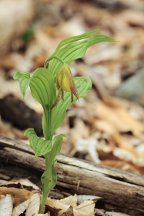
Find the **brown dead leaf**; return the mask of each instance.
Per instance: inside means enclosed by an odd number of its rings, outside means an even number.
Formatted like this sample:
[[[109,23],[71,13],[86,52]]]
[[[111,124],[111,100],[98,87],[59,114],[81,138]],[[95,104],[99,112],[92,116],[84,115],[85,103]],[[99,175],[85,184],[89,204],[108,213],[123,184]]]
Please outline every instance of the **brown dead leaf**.
[[[99,102],[95,108],[97,113],[98,118],[102,119],[107,121],[115,127],[115,131],[123,132],[128,131],[132,131],[136,136],[140,136],[144,131],[144,125],[140,122],[131,117],[128,111],[125,109],[121,107],[119,107],[115,105],[111,106],[102,102]]]
[[[23,189],[14,188],[0,187],[0,195],[5,195],[9,194],[10,195],[14,198],[13,199],[14,206],[20,204],[20,203],[25,201],[31,197],[33,193],[33,192]]]
[[[35,215],[39,213],[40,199],[40,194],[36,193],[34,194],[33,194],[29,200],[29,204],[26,210],[26,216],[31,216]]]
[[[75,122],[75,127],[71,129],[71,134],[70,132],[71,141],[72,139],[74,144],[75,143],[81,138],[88,138],[89,136],[89,128],[85,125],[83,121],[79,119],[78,118]]]
[[[113,139],[121,149],[124,149],[130,152],[137,158],[138,156],[138,154],[137,154],[135,149],[131,144],[128,138],[126,140],[126,137],[122,136],[117,132],[115,133],[114,133],[111,135]]]
[[[95,214],[95,209],[94,211],[95,207],[95,203],[91,200],[86,200],[88,201],[85,201],[81,204],[73,208],[74,216],[94,216]]]
[[[101,132],[103,132],[107,134],[111,134],[115,132],[115,128],[113,124],[110,124],[110,122],[106,120],[102,119],[95,119],[95,121],[93,123],[94,128],[95,128]]]
[[[44,63],[46,59],[44,56],[37,56],[34,60],[34,68],[43,67]]]
[[[52,199],[48,198],[46,202],[46,205],[53,207],[51,208],[59,209],[58,215],[61,216],[68,216],[70,212],[70,215],[79,216],[94,216],[95,212],[94,210],[95,206],[95,202],[92,200],[86,200],[79,205],[77,205],[77,197],[75,194],[74,196],[70,196],[66,198],[59,200]]]
[[[23,202],[18,205],[13,209],[12,216],[18,216],[24,212],[28,206],[29,204],[29,200],[27,200]]]
[[[6,196],[2,196],[1,194],[0,199],[1,197],[0,202],[0,216],[11,216],[12,212],[13,205],[13,201],[11,195],[7,194]]]
[[[58,209],[59,209],[58,215],[61,215],[65,212],[71,207],[69,206],[73,207],[77,205],[77,197],[76,195],[74,196],[70,196],[66,198],[60,200],[52,199],[48,198],[46,202],[46,206],[47,205],[53,208]]]

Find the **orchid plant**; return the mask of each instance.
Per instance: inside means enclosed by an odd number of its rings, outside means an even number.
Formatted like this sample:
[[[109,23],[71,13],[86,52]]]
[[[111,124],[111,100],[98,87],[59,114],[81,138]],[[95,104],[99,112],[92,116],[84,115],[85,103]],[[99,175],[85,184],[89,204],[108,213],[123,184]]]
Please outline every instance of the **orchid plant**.
[[[45,160],[45,171],[41,177],[42,187],[42,196],[40,208],[40,213],[43,213],[45,210],[45,203],[49,193],[51,189],[55,187],[57,180],[57,176],[55,167],[56,161],[56,155],[60,152],[64,135],[65,134],[54,135],[57,128],[59,128],[63,121],[65,117],[67,109],[77,100],[82,97],[86,95],[90,90],[92,85],[90,79],[86,77],[79,77],[73,78],[69,65],[72,62],[77,59],[82,58],[85,54],[87,49],[91,46],[97,43],[104,42],[114,42],[115,40],[109,36],[101,35],[96,34],[97,30],[96,30],[76,36],[67,38],[61,41],[54,52],[45,62],[44,67],[37,68],[31,77],[29,72],[15,72],[14,79],[19,81],[20,89],[24,99],[26,90],[29,85],[31,92],[32,96],[42,105],[43,109],[42,127],[43,129],[44,139],[37,136],[33,128],[28,128],[23,135],[28,136],[30,145],[34,152],[36,157],[44,156]]]

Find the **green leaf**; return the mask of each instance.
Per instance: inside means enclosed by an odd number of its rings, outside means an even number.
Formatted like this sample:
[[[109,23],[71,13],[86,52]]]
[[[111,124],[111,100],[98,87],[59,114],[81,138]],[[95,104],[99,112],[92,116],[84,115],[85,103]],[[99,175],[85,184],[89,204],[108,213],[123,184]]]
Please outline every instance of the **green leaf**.
[[[52,135],[51,124],[52,124],[51,119],[51,111],[50,109],[54,103],[56,99],[56,89],[52,73],[51,73],[45,68],[40,68],[36,69],[31,79],[29,84],[31,91],[32,95],[42,106],[44,110],[42,123],[44,135],[46,139],[51,139]]]
[[[61,99],[58,103],[52,110],[52,117],[51,119],[53,123],[52,126],[52,131],[55,131],[61,124],[65,117],[66,111],[71,104],[72,104],[71,101],[70,93],[69,92],[65,92],[64,97],[64,101]],[[74,77],[75,84],[80,98],[84,96],[90,91],[92,84],[90,79],[85,77],[76,77],[75,79]],[[77,99],[75,96],[74,99],[73,104]]]
[[[52,140],[52,148],[51,152],[50,152],[45,155],[46,163],[46,169],[41,178],[42,186],[42,191],[43,191],[41,203],[40,210],[41,214],[42,213],[44,212],[44,208],[45,202],[50,191],[56,184],[57,180],[57,176],[55,166],[56,161],[55,158],[56,156],[60,151],[62,144],[62,139],[64,135],[63,134],[59,134],[61,135],[55,136]]]
[[[59,154],[59,153],[61,149],[63,138],[65,135],[63,134],[62,134],[55,136],[52,140],[52,149],[50,153],[49,157],[48,161],[49,159],[49,164],[51,160],[52,161],[55,160],[56,155]]]
[[[27,43],[33,39],[34,37],[34,35],[37,29],[37,26],[35,25],[31,25],[33,26],[29,26],[31,27],[27,29],[21,37],[24,42]]]
[[[56,170],[54,166],[55,166],[55,161],[53,161],[48,168],[49,169],[46,169],[44,173],[43,173],[41,178],[42,186],[42,198],[40,206],[40,213],[44,213],[45,209],[45,203],[49,194],[51,190],[52,189],[54,188],[57,182],[57,175]]]
[[[86,52],[87,49],[91,46],[98,43],[105,42],[114,42],[116,41],[112,38],[108,36],[102,35],[95,35],[95,34],[97,30],[93,30],[95,31],[90,32],[80,35],[72,37],[62,40],[56,49],[56,51],[46,60],[45,65],[45,67],[47,63],[50,59],[51,60],[48,68],[49,71],[54,74],[55,79],[62,65],[62,63],[56,59],[54,59],[54,56],[58,57],[60,59],[67,64],[69,64],[73,61],[84,56]]]
[[[80,40],[85,39],[95,34],[98,30],[97,28],[96,30],[90,31],[92,32],[87,32],[80,35],[75,36],[67,38],[61,41],[57,47],[55,52],[56,52],[65,45],[69,43],[70,43]]]
[[[26,130],[24,134],[26,136],[28,136],[30,145],[31,147],[34,151],[36,157],[44,155],[52,150],[52,142],[49,140],[45,140],[41,138],[38,137],[35,132],[33,128],[30,128]]]
[[[55,167],[55,162],[57,161],[52,161],[52,162],[42,175],[41,180],[43,186],[45,187],[44,190],[41,191],[44,191],[45,195],[45,199],[47,199],[48,194],[46,193],[49,193],[50,190],[55,187],[57,180],[57,175]],[[44,183],[47,182],[47,184]]]
[[[42,105],[44,109],[48,110],[52,105],[55,100],[56,94],[56,89],[54,85],[53,75],[49,72],[48,71],[47,69],[43,68],[37,68],[34,72],[33,76],[31,78],[29,86],[30,85],[31,92],[33,97]]]
[[[55,158],[58,153],[59,155],[59,153],[61,149],[63,139],[63,135],[64,136],[66,135],[61,134],[57,136],[55,136],[52,140],[52,148],[50,152],[46,155],[46,171],[45,171],[48,175],[47,174],[47,179],[49,174],[49,177],[50,179],[53,178],[52,182],[51,180],[49,186],[50,187],[51,187],[50,189],[54,187],[56,183],[57,180],[56,175],[56,171],[54,166],[56,162]],[[51,172],[49,171],[51,168]],[[54,177],[53,175],[54,173]]]
[[[30,74],[27,72],[16,72],[14,76],[14,80],[18,80],[19,82],[21,92],[23,96],[23,98],[24,98],[26,90],[29,84],[30,80]]]
[[[87,48],[89,48],[89,47],[94,45],[95,44],[103,42],[118,42],[111,37],[104,35],[94,35],[90,37],[87,44]]]

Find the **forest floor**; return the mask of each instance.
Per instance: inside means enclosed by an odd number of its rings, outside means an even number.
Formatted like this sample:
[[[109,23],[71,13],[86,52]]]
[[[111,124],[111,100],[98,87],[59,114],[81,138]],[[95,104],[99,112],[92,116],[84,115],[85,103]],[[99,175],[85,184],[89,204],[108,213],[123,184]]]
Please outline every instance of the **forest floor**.
[[[113,43],[106,43],[98,44],[88,49],[86,55],[81,59],[76,61],[70,65],[72,72],[74,76],[87,76],[91,78],[93,84],[90,93],[85,97],[77,102],[69,108],[66,118],[57,133],[64,133],[68,135],[64,140],[61,152],[67,155],[83,159],[98,164],[109,166],[144,175],[144,85],[143,87],[144,79],[144,18],[143,1],[126,1],[128,5],[127,7],[124,1],[119,1],[125,6],[121,7],[114,4],[116,0],[111,7],[104,3],[103,7],[93,1],[52,1],[48,0],[41,3],[41,10],[35,18],[30,28],[32,31],[26,33],[32,37],[30,41],[26,42],[26,37],[17,39],[8,53],[0,58],[0,111],[1,115],[0,124],[0,134],[12,138],[28,143],[27,139],[24,135],[24,130],[29,127],[34,127],[39,135],[43,137],[41,126],[42,107],[32,98],[28,89],[23,104],[18,82],[13,80],[13,76],[16,71],[27,72],[32,73],[38,67],[43,66],[45,60],[53,52],[60,41],[67,37],[77,35],[95,29],[99,29],[98,34],[103,34],[114,37],[118,42]],[[33,126],[31,121],[23,119],[26,114],[30,116],[34,115],[36,120]],[[46,8],[50,8],[50,13],[46,13]],[[32,30],[35,25],[35,31]],[[31,109],[35,111],[34,114]]]

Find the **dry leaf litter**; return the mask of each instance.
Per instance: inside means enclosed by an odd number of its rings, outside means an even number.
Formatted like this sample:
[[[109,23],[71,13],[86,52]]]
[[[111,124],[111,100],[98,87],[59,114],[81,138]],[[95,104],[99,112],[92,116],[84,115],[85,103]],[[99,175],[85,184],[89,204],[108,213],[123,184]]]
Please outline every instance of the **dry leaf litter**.
[[[26,45],[19,39],[15,40],[15,44],[9,52],[1,57],[0,62],[0,99],[4,98],[7,94],[12,94],[21,99],[18,83],[11,78],[16,71],[32,71],[43,64],[45,60],[53,51],[56,47],[59,41],[66,37],[76,35],[92,29],[99,28],[101,34],[108,34],[120,42],[112,43],[99,44],[89,49],[85,57],[70,65],[72,70],[73,75],[84,76],[88,76],[92,79],[93,87],[91,91],[86,97],[75,104],[68,110],[66,118],[62,126],[57,132],[63,133],[67,133],[68,137],[64,141],[62,149],[62,153],[97,163],[122,169],[140,174],[144,174],[144,118],[143,97],[144,87],[139,88],[132,85],[134,91],[129,91],[131,84],[128,84],[126,90],[121,91],[121,87],[129,80],[140,72],[144,74],[144,65],[143,61],[144,55],[144,41],[143,37],[144,31],[144,16],[142,8],[143,1],[119,1],[123,4],[127,3],[128,7],[118,12],[98,7],[94,4],[86,1],[63,1],[55,2],[48,0],[42,2],[38,1],[41,6],[41,10],[49,6],[52,12],[48,24],[46,13],[38,19],[35,18],[35,22],[41,26],[36,31],[32,40]],[[26,210],[26,215],[38,215],[38,208],[40,199],[39,193],[26,192],[27,199],[21,200],[17,206],[12,194],[16,194],[15,188],[14,191],[8,194],[1,192],[0,208],[7,209],[6,215],[19,215]],[[85,201],[81,204],[77,206],[77,197],[76,195],[60,201],[48,199],[47,202],[53,209],[60,205],[64,207],[57,210],[59,215],[68,215],[63,212],[72,211],[74,215],[94,215],[94,201]],[[1,117],[0,122],[0,134],[4,136],[27,141],[23,134],[24,131],[12,125],[10,121],[6,122]],[[42,107],[30,97],[30,90],[28,90],[25,98],[24,103],[34,110],[40,115],[42,114]],[[106,215],[123,215],[120,213],[116,214],[108,213]],[[117,95],[130,99],[131,101],[118,97]],[[35,213],[31,213],[31,209],[35,209]],[[33,207],[37,202],[37,208]],[[83,210],[86,214],[80,212]],[[6,202],[8,206],[4,206]],[[133,92],[138,92],[134,95]],[[44,214],[49,216],[49,213]]]

